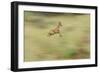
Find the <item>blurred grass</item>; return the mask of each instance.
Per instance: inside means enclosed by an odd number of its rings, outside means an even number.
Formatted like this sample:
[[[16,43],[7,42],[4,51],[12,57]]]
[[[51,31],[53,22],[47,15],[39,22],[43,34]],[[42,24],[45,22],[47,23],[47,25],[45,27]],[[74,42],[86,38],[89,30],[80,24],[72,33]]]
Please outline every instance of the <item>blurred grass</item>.
[[[90,15],[88,14],[84,14],[66,13],[53,13],[41,12],[37,12],[25,11],[24,14],[24,26],[25,24],[24,33],[25,41],[24,41],[25,46],[24,57],[24,61],[34,61],[51,60],[59,60],[76,59],[80,59],[89,58],[90,56],[90,24]],[[61,21],[63,26],[61,27],[61,31],[62,37],[60,37],[57,34],[50,37],[47,36],[48,32],[56,26],[59,21]]]

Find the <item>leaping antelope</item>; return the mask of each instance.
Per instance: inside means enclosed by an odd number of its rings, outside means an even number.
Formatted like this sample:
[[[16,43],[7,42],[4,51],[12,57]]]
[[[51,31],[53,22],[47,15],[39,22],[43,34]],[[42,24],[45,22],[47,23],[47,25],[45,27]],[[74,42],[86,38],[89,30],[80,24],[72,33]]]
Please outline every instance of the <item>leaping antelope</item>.
[[[57,26],[53,29],[48,32],[48,36],[51,36],[55,34],[59,34],[60,37],[62,37],[62,36],[60,32],[60,28],[62,25],[62,23],[60,22],[58,22]]]

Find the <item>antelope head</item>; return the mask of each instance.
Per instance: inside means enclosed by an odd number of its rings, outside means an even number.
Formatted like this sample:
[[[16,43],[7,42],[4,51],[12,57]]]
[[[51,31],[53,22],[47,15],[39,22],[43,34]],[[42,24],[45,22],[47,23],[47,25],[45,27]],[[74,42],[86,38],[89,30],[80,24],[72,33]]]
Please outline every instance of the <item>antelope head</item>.
[[[58,27],[59,27],[63,26],[61,22],[58,22]]]
[[[59,26],[62,26],[62,23],[60,22],[58,22]]]

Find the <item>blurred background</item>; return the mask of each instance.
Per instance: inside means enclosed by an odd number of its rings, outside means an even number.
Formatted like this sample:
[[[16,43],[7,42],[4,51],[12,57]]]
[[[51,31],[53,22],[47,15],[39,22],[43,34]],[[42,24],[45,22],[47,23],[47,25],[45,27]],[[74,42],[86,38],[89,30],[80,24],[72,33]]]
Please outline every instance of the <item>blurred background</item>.
[[[44,12],[40,12],[28,11],[24,11],[24,24],[25,26],[24,31],[25,43],[24,60],[27,61],[35,61],[52,60],[62,60],[79,59],[85,59],[90,57],[90,15],[88,14],[70,13],[62,13]],[[62,28],[61,26],[60,31],[62,35],[62,37],[59,37],[59,34],[56,34],[49,37],[48,36],[49,31],[57,27],[59,20],[62,24]]]

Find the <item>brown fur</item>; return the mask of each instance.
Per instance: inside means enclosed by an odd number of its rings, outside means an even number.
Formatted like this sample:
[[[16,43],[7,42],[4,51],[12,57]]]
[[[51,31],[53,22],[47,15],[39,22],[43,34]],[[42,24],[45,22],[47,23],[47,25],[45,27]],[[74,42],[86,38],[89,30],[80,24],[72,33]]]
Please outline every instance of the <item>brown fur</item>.
[[[57,26],[53,29],[49,31],[48,36],[54,35],[55,34],[59,34],[60,38],[62,36],[60,32],[60,28],[62,25],[60,21]]]

